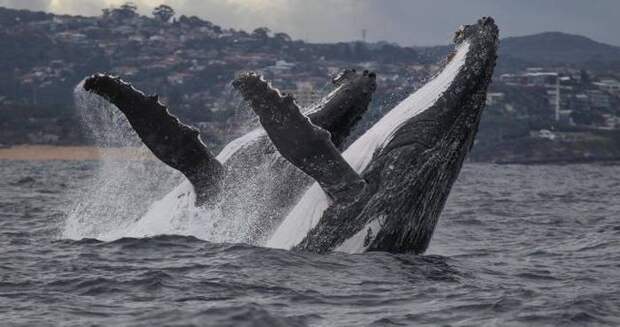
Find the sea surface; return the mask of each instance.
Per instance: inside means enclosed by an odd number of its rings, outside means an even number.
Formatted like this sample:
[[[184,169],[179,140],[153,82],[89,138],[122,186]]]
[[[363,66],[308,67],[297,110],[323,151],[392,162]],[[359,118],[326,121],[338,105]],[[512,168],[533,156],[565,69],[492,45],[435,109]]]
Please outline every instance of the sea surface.
[[[620,165],[504,166],[485,164],[466,164],[453,190],[427,253],[422,256],[381,253],[320,255],[262,248],[241,244],[217,244],[191,237],[169,235],[143,239],[121,239],[113,242],[62,239],[63,232],[67,227],[67,209],[86,198],[99,164],[95,162],[61,161],[40,162],[0,161],[0,326],[193,326],[616,326],[620,325]]]

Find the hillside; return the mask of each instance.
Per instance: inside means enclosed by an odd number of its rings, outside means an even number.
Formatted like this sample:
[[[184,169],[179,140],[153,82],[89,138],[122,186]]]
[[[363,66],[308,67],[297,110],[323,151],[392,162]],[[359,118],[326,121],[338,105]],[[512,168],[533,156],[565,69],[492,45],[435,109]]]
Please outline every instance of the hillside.
[[[620,47],[617,47],[595,41],[583,36],[567,34],[558,32],[548,32],[534,35],[515,37],[510,37],[502,40],[499,55],[504,60],[518,60],[530,64],[539,66],[556,65],[582,65],[598,67],[602,67],[606,65],[620,66]]]
[[[209,141],[219,145],[226,141],[218,131],[243,123],[234,117],[237,109],[233,104],[235,95],[228,84],[239,71],[259,71],[280,88],[296,95],[302,104],[308,104],[329,90],[329,78],[344,68],[366,69],[380,71],[377,98],[380,104],[389,96],[392,101],[396,101],[394,94],[405,94],[428,75],[435,60],[420,56],[415,49],[384,43],[373,44],[360,42],[325,44],[314,44],[291,39],[286,33],[275,33],[263,27],[250,32],[221,27],[198,17],[181,16],[172,21],[162,21],[153,17],[141,16],[134,11],[117,9],[98,17],[63,16],[0,8],[0,66],[0,70],[8,73],[0,82],[0,106],[7,107],[2,125],[7,128],[18,123],[10,118],[16,107],[49,108],[55,107],[64,112],[73,105],[73,88],[85,77],[96,72],[109,72],[120,76],[146,92],[159,94],[172,110],[184,120],[199,125],[208,136]],[[33,135],[3,131],[0,135],[6,137],[0,143],[11,144],[45,139],[37,133]],[[44,126],[56,123],[34,119],[30,126]],[[59,141],[75,142],[60,135]]]
[[[80,119],[73,100],[73,89],[84,77],[99,72],[116,74],[148,93],[157,93],[175,115],[201,129],[205,141],[216,149],[246,130],[252,115],[229,85],[235,75],[243,71],[258,71],[282,90],[293,94],[302,105],[308,105],[330,91],[330,77],[345,68],[367,69],[377,72],[378,88],[371,107],[354,133],[361,133],[436,72],[452,47],[403,47],[389,43],[345,42],[326,44],[308,43],[290,38],[287,34],[263,28],[247,31],[219,26],[203,18],[183,16],[167,21],[140,15],[134,10],[112,9],[97,17],[69,16],[0,8],[0,70],[6,72],[0,80],[0,147],[21,144],[81,145],[89,143],[88,130],[80,128]],[[502,41],[495,80],[490,90],[498,100],[488,106],[472,158],[484,161],[516,161],[526,155],[518,145],[541,144],[539,130],[565,131],[578,126],[582,132],[558,134],[553,142],[561,154],[566,149],[577,149],[567,158],[620,158],[620,143],[610,141],[618,134],[598,133],[600,129],[609,130],[620,128],[620,94],[613,89],[620,78],[620,49],[578,36],[559,33],[544,33],[530,36],[508,38]],[[547,83],[533,84],[527,81],[527,67],[540,67],[537,71],[567,79],[562,96],[563,121],[554,119],[553,99]],[[504,72],[513,77],[509,82],[502,81]],[[533,151],[533,155],[544,155],[545,151]],[[601,145],[588,147],[583,144]]]
[[[601,72],[611,69],[616,70],[620,69],[620,47],[610,45],[594,41],[584,36],[568,34],[559,32],[548,32],[538,34],[516,37],[503,38],[500,43],[498,66],[498,72],[510,72],[530,67],[571,66],[579,66],[580,68],[593,70]],[[432,47],[413,47],[422,56],[429,58],[439,58],[448,54],[452,47],[448,46],[436,46]]]

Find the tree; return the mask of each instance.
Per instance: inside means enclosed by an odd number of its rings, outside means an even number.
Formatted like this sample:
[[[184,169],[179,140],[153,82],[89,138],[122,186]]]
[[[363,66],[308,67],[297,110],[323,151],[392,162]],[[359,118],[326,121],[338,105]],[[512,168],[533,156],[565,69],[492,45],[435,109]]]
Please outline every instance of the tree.
[[[174,9],[172,7],[165,5],[162,4],[154,9],[153,12],[153,16],[164,23],[169,22],[172,17],[174,17],[175,13]]]
[[[269,33],[272,31],[269,28],[265,27],[258,27],[260,28],[256,28],[253,32],[252,35],[257,37],[261,39],[266,39],[269,37]]]
[[[121,5],[119,9],[121,10],[129,13],[130,12],[135,14],[138,8],[136,4],[132,2],[126,2],[125,4]]]
[[[284,33],[277,33],[273,36],[278,40],[284,42],[291,42],[292,40],[292,39],[288,34]]]
[[[118,20],[130,19],[137,16],[137,6],[132,2],[127,2],[118,8],[108,9],[103,9],[103,17]]]
[[[590,76],[586,70],[585,69],[581,69],[580,71],[581,83],[582,85],[586,85],[587,86],[591,84],[591,81]]]

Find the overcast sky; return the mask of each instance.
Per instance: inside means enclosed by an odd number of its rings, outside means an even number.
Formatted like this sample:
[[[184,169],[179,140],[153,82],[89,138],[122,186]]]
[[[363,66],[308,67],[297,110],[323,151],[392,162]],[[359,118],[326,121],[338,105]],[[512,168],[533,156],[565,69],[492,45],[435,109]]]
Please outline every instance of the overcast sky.
[[[148,14],[156,4],[164,3],[170,5],[181,14],[197,15],[227,28],[251,30],[260,26],[266,26],[275,31],[285,32],[297,39],[324,42],[361,39],[363,29],[367,29],[367,40],[372,41],[385,40],[407,45],[427,45],[448,44],[457,25],[474,22],[478,17],[489,15],[496,18],[504,37],[537,33],[545,31],[559,31],[587,36],[599,41],[620,46],[620,0],[135,0],[141,12]],[[0,0],[0,6],[33,9],[73,14],[98,15],[102,9],[121,4],[125,0]]]

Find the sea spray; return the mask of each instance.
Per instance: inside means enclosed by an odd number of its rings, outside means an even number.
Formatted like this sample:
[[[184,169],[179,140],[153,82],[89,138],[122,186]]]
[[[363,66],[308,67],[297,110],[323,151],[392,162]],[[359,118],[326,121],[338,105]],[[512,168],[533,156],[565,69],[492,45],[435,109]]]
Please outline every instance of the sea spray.
[[[146,149],[125,118],[115,107],[103,99],[85,91],[81,83],[73,90],[76,109],[84,128],[90,136],[94,145],[101,149],[108,148],[128,148],[147,159],[137,160],[110,155],[107,151],[100,151],[101,160],[97,164],[96,174],[88,181],[80,195],[75,198],[71,207],[67,208],[67,216],[61,237],[70,239],[99,238],[113,230],[119,231],[128,228],[146,212],[150,203],[161,197],[176,183],[183,179],[181,175],[157,160],[149,160],[150,152]]]
[[[275,151],[264,154],[251,150],[247,153],[240,151],[258,143],[270,143],[262,128],[256,128],[243,136],[230,142],[216,158],[224,164],[234,156],[234,165],[240,173],[227,184],[218,201],[199,208],[194,207],[195,195],[192,185],[180,174],[157,160],[125,160],[107,156],[104,151],[94,177],[89,181],[81,195],[75,198],[68,212],[62,237],[72,239],[92,238],[109,241],[125,237],[145,237],[167,234],[192,236],[214,242],[241,242],[260,245],[272,230],[273,222],[259,214],[271,205],[269,196],[284,188],[275,182],[271,166],[274,160],[283,160]],[[75,104],[85,129],[89,131],[96,146],[100,148],[119,147],[139,147],[147,156],[151,155],[119,110],[102,98],[84,91],[81,83],[75,90]],[[255,162],[257,154],[265,158]]]
[[[160,200],[153,203],[145,214],[139,220],[122,230],[113,230],[100,237],[106,240],[112,240],[124,237],[143,237],[168,234],[191,236],[217,243],[237,243],[260,244],[271,230],[263,230],[257,222],[264,218],[257,214],[263,207],[270,207],[268,195],[273,194],[278,186],[272,183],[273,177],[270,170],[270,161],[260,165],[254,165],[244,161],[237,161],[236,165],[246,166],[239,178],[229,179],[216,202],[209,203],[199,209],[194,206],[195,194],[192,185],[186,180]],[[241,150],[256,142],[266,141],[266,135],[262,129],[257,129],[233,141],[217,156],[218,160],[224,164]]]

